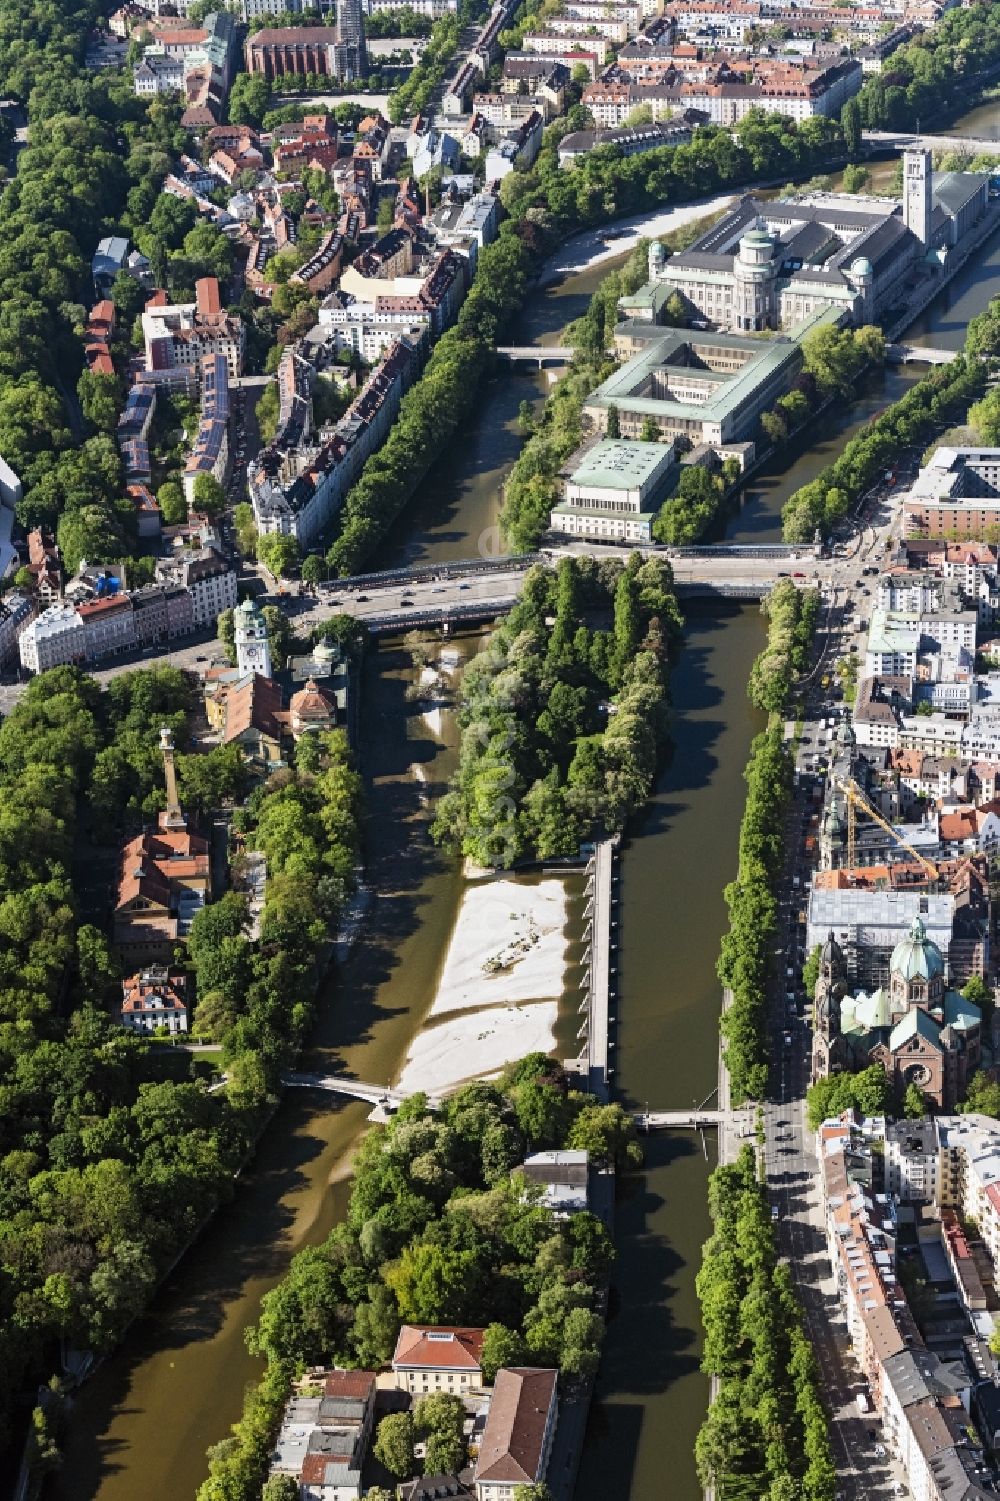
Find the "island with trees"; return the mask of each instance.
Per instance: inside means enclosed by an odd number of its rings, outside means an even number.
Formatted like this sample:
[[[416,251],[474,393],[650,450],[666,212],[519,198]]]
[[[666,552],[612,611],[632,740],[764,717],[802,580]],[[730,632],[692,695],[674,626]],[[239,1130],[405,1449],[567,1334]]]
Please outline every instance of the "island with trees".
[[[641,1161],[633,1122],[618,1104],[605,1106],[571,1089],[558,1064],[537,1053],[505,1069],[496,1083],[472,1083],[458,1090],[432,1112],[421,1094],[410,1097],[387,1123],[371,1128],[355,1157],[348,1213],[322,1244],[298,1253],[283,1281],[262,1300],[260,1320],[247,1334],[249,1349],[267,1362],[261,1382],[251,1390],[232,1437],[209,1452],[210,1475],[199,1490],[199,1501],[258,1501],[292,1375],[320,1362],[379,1370],[389,1362],[402,1323],[484,1327],[483,1379],[492,1382],[500,1366],[522,1364],[558,1368],[563,1392],[585,1391],[596,1372],[603,1329],[600,1302],[615,1252],[605,1225],[590,1212],[557,1217],[517,1170],[528,1152],[565,1147],[586,1151],[595,1166],[628,1171]],[[393,1474],[410,1469],[414,1439],[420,1434],[434,1440],[430,1460],[461,1458],[453,1409],[441,1403],[430,1409],[418,1403],[415,1413],[382,1418],[375,1453]]]
[[[669,668],[679,643],[681,619],[669,564],[633,554],[624,568],[618,560],[563,558],[555,571],[537,565],[528,572],[519,602],[463,674],[460,695],[461,750],[458,768],[438,808],[434,836],[482,866],[507,868],[523,860],[576,855],[582,840],[623,828],[630,815],[646,801],[666,737]]]

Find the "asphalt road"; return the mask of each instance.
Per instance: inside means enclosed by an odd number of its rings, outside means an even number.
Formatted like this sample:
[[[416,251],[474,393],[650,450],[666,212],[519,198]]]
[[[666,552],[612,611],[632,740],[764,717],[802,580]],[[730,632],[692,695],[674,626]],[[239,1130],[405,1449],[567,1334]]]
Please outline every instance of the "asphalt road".
[[[823,805],[811,796],[832,733],[823,722],[844,710],[833,707],[821,681],[837,660],[861,644],[849,621],[870,614],[872,578],[864,573],[883,553],[886,541],[899,527],[899,514],[882,485],[864,499],[857,529],[845,541],[835,589],[827,590],[824,635],[808,692],[796,768],[796,788],[784,822],[788,864],[780,897],[780,915],[770,1027],[773,1100],[765,1106],[765,1162],[770,1202],[776,1206],[779,1248],[792,1267],[809,1335],[819,1363],[838,1478],[838,1501],[884,1501],[907,1493],[900,1468],[874,1451],[882,1442],[875,1414],[861,1415],[855,1397],[867,1388],[850,1347],[827,1251],[814,1141],[805,1121],[805,1094],[809,1083],[811,1032],[800,975],[805,958],[805,931],[798,918],[807,896],[812,864],[804,841]]]

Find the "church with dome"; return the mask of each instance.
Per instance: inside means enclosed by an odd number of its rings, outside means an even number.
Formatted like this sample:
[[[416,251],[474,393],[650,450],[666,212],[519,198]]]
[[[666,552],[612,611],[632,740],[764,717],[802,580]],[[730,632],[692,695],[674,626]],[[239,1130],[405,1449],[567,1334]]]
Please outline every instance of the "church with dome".
[[[913,1083],[936,1108],[952,1111],[965,1093],[968,1079],[980,1063],[982,1022],[980,1009],[947,984],[946,963],[938,946],[928,937],[923,922],[916,916],[907,935],[896,946],[891,955],[888,984],[870,993],[849,994],[847,959],[831,933],[822,949],[815,998],[812,1062],[813,1081],[833,1073],[858,1071],[876,1063],[882,1064],[891,1083],[901,1093]]]

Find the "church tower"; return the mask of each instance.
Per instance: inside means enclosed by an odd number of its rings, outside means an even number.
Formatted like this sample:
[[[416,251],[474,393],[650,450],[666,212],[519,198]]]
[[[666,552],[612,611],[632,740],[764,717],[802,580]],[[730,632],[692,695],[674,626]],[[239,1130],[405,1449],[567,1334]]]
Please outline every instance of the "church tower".
[[[920,149],[911,149],[904,152],[904,190],[903,215],[905,224],[925,248],[929,245],[932,213],[932,159],[930,150]]]
[[[238,668],[241,674],[258,674],[270,678],[272,674],[272,663],[266,623],[262,613],[253,600],[246,600],[234,610],[234,637]]]
[[[841,1001],[847,989],[847,962],[831,931],[821,951],[819,972],[815,992],[813,1042],[811,1072],[812,1082],[827,1076],[842,1066],[845,1060],[845,1049],[841,1034]]]
[[[164,830],[186,829],[186,819],[179,803],[174,756],[174,742],[172,730],[167,726],[162,726],[160,732],[160,745],[163,756],[167,807],[159,816],[159,827]]]

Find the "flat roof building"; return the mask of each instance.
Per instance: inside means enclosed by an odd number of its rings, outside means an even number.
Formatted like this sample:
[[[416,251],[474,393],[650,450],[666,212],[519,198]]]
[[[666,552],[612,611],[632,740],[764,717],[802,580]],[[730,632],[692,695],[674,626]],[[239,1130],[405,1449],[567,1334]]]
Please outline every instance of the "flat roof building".
[[[617,408],[621,437],[637,438],[649,419],[662,437],[687,437],[694,445],[739,442],[754,435],[761,413],[789,388],[802,366],[802,340],[814,330],[841,322],[836,309],[826,308],[813,314],[786,334],[763,340],[744,334],[659,328],[644,321],[617,326],[614,339],[619,352],[634,354],[588,397],[583,411],[600,433],[606,431],[609,408]]]
[[[673,446],[649,442],[604,439],[584,450],[565,471],[563,500],[551,512],[551,526],[554,531],[581,536],[649,542],[657,505],[667,487],[667,478],[675,463]]]

